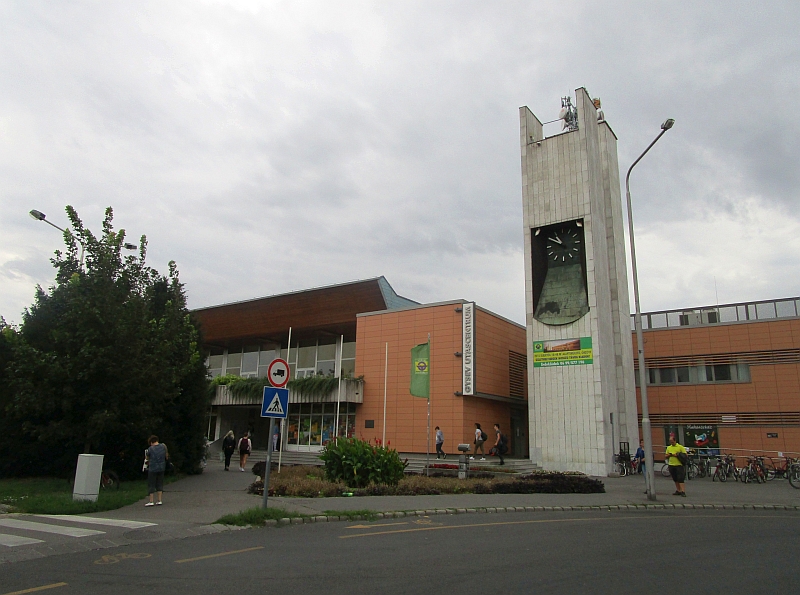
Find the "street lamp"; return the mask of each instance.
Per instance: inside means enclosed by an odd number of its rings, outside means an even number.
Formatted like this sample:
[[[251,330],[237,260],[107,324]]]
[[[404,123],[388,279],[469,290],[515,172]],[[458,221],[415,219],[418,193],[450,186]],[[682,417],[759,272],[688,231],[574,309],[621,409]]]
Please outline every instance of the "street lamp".
[[[63,233],[66,233],[66,231],[46,219],[46,215],[40,211],[34,209],[34,210],[29,211],[29,215],[36,220],[45,222]],[[80,266],[81,270],[83,269],[85,246],[81,240],[76,237],[77,240],[81,245]],[[130,243],[124,243],[123,247],[128,250],[137,250],[140,246]]]
[[[64,233],[67,231],[59,227],[46,219],[46,215],[36,209],[29,211],[29,215],[34,219],[44,222]],[[81,245],[80,268],[82,271],[84,260],[85,246],[81,240],[76,236],[76,238]]]
[[[654,145],[674,124],[674,119],[667,119],[661,126],[661,131],[658,135],[630,167],[626,176],[626,193],[633,282],[635,309],[634,319],[637,342],[640,388],[642,407],[642,430],[644,442],[646,473],[647,496],[648,500],[656,501],[656,492],[654,484],[654,469],[651,426],[647,396],[647,382],[644,353],[644,345],[642,333],[642,327],[634,237],[634,229],[629,181],[632,170]]]

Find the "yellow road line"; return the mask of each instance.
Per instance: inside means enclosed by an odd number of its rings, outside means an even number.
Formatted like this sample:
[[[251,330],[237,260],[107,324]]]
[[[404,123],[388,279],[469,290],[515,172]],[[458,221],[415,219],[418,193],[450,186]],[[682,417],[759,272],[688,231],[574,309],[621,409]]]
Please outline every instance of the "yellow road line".
[[[519,521],[480,523],[463,525],[431,526],[405,529],[401,529],[339,536],[342,539],[367,536],[428,531],[451,529],[468,528],[494,526],[527,524],[569,522],[593,522],[613,520],[618,519],[549,519],[545,520]]]
[[[193,558],[176,560],[175,563],[185,563],[230,555],[263,549],[264,549],[264,546],[258,546],[256,547],[248,548],[239,550],[231,551],[208,555]]]
[[[348,529],[367,529],[384,527],[388,526],[407,525],[409,522],[400,522],[396,523],[385,523],[368,526],[369,525],[354,525],[345,527]]]
[[[431,526],[364,533],[338,536],[341,539],[345,539],[358,537],[428,531],[467,528],[497,526],[554,523],[577,522],[617,522],[623,520],[652,519],[660,520],[676,518],[672,516],[663,516],[637,515],[635,516],[600,518],[543,519],[537,520],[478,523],[461,525]],[[692,515],[692,519],[705,518],[709,519],[732,518],[740,519],[747,518],[764,518],[768,515]]]
[[[38,587],[29,588],[29,589],[20,590],[3,594],[4,595],[22,595],[41,591],[59,587],[67,586],[67,582],[61,582],[59,583],[55,583]]]

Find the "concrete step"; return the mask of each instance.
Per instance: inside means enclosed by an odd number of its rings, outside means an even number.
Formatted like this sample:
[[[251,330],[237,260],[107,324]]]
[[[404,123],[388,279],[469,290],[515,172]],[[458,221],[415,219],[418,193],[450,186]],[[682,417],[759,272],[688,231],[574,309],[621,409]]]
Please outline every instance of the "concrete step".
[[[323,462],[319,459],[319,453],[309,452],[284,451],[281,457],[281,465],[299,465],[322,466]],[[399,453],[401,460],[408,460],[407,472],[420,473],[424,472],[426,463],[426,455],[419,453]],[[520,473],[529,473],[540,468],[528,459],[505,458],[505,469]],[[487,457],[484,461],[477,459],[470,461],[471,466],[485,468],[500,467],[498,457]],[[458,455],[449,454],[447,459],[437,460],[434,454],[430,456],[430,464],[449,464],[458,465]],[[266,461],[267,450],[253,450],[248,461],[253,462]],[[279,453],[273,453],[273,462],[277,462]]]

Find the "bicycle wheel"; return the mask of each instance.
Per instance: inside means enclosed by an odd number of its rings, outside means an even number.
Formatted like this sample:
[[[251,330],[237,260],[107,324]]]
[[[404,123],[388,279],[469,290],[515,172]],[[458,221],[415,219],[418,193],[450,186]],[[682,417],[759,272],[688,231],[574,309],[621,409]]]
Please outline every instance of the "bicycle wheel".
[[[794,488],[800,489],[800,464],[792,464],[787,473],[790,485]]]
[[[777,474],[777,473],[776,469],[772,467],[769,467],[765,469],[765,474],[767,482],[768,481],[774,480]]]
[[[665,462],[661,469],[661,475],[665,477],[670,477],[669,467],[670,466],[666,463]]]
[[[620,477],[625,477],[627,474],[627,469],[624,463],[618,463],[618,469]]]
[[[693,463],[688,465],[686,471],[686,475],[688,480],[692,480],[696,477],[697,477],[698,472],[698,468],[696,464]]]
[[[101,475],[101,480],[100,484],[102,488],[107,489],[119,489],[120,482],[119,478],[115,472],[111,470],[104,470]]]

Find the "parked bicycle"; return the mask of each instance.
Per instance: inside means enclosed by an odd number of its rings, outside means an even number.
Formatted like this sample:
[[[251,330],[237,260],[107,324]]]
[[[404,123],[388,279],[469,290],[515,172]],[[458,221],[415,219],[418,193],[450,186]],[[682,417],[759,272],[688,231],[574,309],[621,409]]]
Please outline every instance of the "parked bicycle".
[[[748,483],[752,482],[759,483],[766,483],[767,479],[762,457],[747,457],[747,464],[741,471],[740,479],[744,483]]]
[[[790,467],[788,473],[788,479],[790,484],[793,488],[800,489],[800,462],[794,462]]]
[[[634,475],[638,473],[638,461],[634,459],[632,460],[629,455],[627,457],[618,455],[617,460],[617,466],[621,477]]]
[[[793,464],[800,463],[800,459],[788,457],[784,457],[782,462],[780,462],[776,465],[773,459],[769,456],[769,461],[764,463],[768,481],[777,478],[788,478],[789,472]]]
[[[102,470],[101,476],[100,487],[103,489],[119,489],[120,485],[120,480],[117,474],[113,471],[109,469]]]
[[[717,464],[712,475],[712,481],[726,482],[729,477],[733,477],[735,481],[739,481],[739,471],[736,466],[736,458],[734,455],[726,454],[717,457]]]

